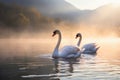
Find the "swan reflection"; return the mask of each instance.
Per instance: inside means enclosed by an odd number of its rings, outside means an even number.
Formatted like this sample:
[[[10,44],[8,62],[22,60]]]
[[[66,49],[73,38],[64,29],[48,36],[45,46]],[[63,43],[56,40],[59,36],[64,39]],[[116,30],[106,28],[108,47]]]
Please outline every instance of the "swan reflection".
[[[56,73],[73,73],[74,71],[74,64],[76,64],[81,60],[68,59],[55,59],[53,60],[54,62],[55,67],[54,70]]]

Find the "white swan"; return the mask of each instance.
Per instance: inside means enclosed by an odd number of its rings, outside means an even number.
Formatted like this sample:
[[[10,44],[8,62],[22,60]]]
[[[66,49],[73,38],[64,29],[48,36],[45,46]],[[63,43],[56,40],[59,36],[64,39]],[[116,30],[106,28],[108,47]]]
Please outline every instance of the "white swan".
[[[58,37],[58,41],[56,46],[53,52],[52,57],[55,58],[76,58],[80,57],[80,49],[78,47],[74,46],[64,46],[59,52],[59,48],[61,41],[61,37],[62,39],[61,32],[59,30],[55,30],[54,32],[53,30],[53,35],[51,36],[55,36],[57,33]]]
[[[96,54],[97,51],[100,47],[97,46],[96,43],[90,43],[83,45],[83,47],[81,49],[81,53],[86,54],[94,54],[92,55]],[[80,37],[78,42],[77,45],[79,47],[82,39],[82,35],[79,33],[77,33],[76,36],[76,38]]]

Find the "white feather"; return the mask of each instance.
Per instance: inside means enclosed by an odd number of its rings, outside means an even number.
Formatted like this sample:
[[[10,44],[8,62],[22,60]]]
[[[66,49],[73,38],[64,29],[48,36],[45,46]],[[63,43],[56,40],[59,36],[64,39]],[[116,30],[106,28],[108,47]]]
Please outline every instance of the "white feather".
[[[53,33],[53,36],[57,34],[58,34],[58,39],[59,37],[58,42],[54,50],[52,57],[55,58],[76,58],[80,57],[80,51],[78,47],[74,46],[64,46],[60,51],[59,48],[61,41],[62,35],[61,37],[61,32],[59,30],[55,30]]]

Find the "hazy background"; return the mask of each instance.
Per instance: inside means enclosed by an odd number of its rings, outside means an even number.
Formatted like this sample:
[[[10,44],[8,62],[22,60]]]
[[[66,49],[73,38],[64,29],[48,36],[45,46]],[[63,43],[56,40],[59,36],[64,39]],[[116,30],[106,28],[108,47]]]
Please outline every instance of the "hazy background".
[[[24,56],[29,56],[33,55],[35,56],[41,54],[52,53],[53,50],[57,41],[57,37],[51,37],[52,33],[54,29],[58,29],[61,30],[63,37],[61,45],[61,47],[64,45],[76,45],[77,41],[75,38],[76,33],[80,32],[82,34],[83,38],[81,45],[81,46],[86,43],[93,42],[97,43],[101,47],[98,52],[98,56],[103,55],[109,57],[110,55],[115,57],[119,57],[120,49],[119,51],[120,39],[120,15],[119,17],[120,11],[120,6],[116,6],[113,4],[108,4],[97,8],[93,10],[81,10],[75,7],[71,4],[67,2],[64,0],[0,0],[0,50],[0,54],[1,58],[7,57]]]

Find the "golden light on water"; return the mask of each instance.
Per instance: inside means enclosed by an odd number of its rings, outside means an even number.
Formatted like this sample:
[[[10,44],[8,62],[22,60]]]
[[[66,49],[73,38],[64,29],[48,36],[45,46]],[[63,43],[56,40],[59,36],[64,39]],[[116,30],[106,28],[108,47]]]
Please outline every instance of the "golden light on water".
[[[2,39],[0,41],[0,46],[1,44],[0,49],[1,53],[0,55],[3,56],[8,56],[6,57],[15,56],[27,56],[25,55],[30,56],[36,56],[42,54],[52,54],[53,50],[57,43],[58,37],[57,35],[53,37],[51,36],[52,34],[52,30],[51,32],[42,34],[36,34],[36,38],[25,38],[21,36],[21,38]],[[61,48],[66,45],[72,45],[76,46],[76,45],[78,41],[78,39],[75,39],[75,36],[77,32],[81,32],[83,38],[82,39],[81,43],[80,48],[85,44],[90,43],[94,43],[98,44],[99,47],[100,45],[100,49],[98,51],[98,55],[96,56],[101,57],[111,57],[109,58],[113,57],[117,57],[118,58],[120,52],[119,48],[120,42],[120,38],[116,36],[116,34],[114,32],[110,34],[107,34],[108,32],[107,33],[106,31],[106,35],[102,36],[102,34],[98,34],[100,33],[96,31],[96,28],[95,30],[93,29],[85,31],[86,29],[85,30],[83,29],[84,30],[81,29],[77,31],[75,30],[72,32],[68,32],[70,31],[66,32],[63,28],[61,31],[62,35],[62,39],[61,41],[60,48]],[[92,33],[88,32],[91,31],[92,31]],[[97,34],[94,34],[95,33]]]

